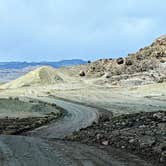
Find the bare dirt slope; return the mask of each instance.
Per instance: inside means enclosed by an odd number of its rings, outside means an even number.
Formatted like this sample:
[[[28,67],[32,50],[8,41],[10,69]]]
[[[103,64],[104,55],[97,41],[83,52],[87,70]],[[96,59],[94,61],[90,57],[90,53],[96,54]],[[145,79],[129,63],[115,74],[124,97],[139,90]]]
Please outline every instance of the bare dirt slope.
[[[7,88],[17,88],[26,86],[41,85],[46,85],[50,84],[61,83],[63,82],[63,78],[60,77],[54,68],[47,66],[43,66],[45,67],[40,67],[21,77],[4,85],[4,86],[1,87],[4,88],[2,87]]]

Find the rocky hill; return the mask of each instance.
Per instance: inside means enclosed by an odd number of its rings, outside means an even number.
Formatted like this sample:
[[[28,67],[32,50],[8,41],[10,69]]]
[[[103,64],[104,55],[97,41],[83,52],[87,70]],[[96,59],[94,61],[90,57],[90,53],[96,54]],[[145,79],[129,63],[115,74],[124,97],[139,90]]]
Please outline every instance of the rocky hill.
[[[117,59],[101,59],[91,63],[87,65],[87,67],[85,71],[84,71],[86,76],[91,77],[97,77],[104,78],[98,81],[98,83],[104,83],[108,82],[114,84],[144,84],[156,82],[162,82],[166,81],[166,35],[163,35],[155,40],[151,45],[144,48],[142,48],[137,52],[132,54],[128,54],[128,56],[124,58],[121,57]]]
[[[64,68],[55,69],[51,67],[40,67],[37,69],[16,80],[11,82],[4,85],[5,88],[16,88],[26,86],[37,85],[46,85],[60,83],[64,82],[63,75],[64,77],[63,71],[65,71],[65,77],[69,77],[66,79],[71,79],[74,81],[78,81],[83,80],[83,83],[90,83],[100,85],[107,84],[115,86],[134,86],[155,83],[161,83],[166,81],[166,35],[165,35],[158,38],[149,46],[142,48],[135,53],[130,54],[126,57],[122,57],[115,59],[102,59],[92,62],[88,62],[88,64],[79,65],[70,67]],[[81,79],[82,76],[86,79]]]

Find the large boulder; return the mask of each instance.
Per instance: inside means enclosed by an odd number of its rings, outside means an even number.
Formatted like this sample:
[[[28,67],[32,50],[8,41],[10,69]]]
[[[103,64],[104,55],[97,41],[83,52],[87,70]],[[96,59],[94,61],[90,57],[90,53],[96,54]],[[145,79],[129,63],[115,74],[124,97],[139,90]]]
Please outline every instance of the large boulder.
[[[122,58],[118,58],[116,61],[118,65],[119,63],[119,65],[124,63],[124,59],[121,57]]]
[[[126,57],[125,64],[125,65],[130,66],[128,65],[132,65],[132,60],[131,60],[127,58]]]
[[[85,77],[85,72],[84,71],[80,71],[79,76],[83,77],[84,75]]]

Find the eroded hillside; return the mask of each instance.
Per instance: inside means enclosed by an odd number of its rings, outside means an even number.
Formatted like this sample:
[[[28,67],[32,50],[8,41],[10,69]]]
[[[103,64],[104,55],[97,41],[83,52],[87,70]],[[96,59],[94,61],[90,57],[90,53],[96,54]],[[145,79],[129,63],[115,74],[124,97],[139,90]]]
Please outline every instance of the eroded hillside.
[[[166,81],[166,35],[165,35],[156,39],[151,45],[144,48],[142,48],[137,52],[132,54],[128,54],[128,56],[124,58],[112,59],[101,59],[96,61],[89,64],[86,69],[84,69],[80,75],[84,72],[87,77],[96,77],[103,78],[99,80],[95,83],[101,84],[102,83],[111,83],[114,85],[127,85],[127,84],[131,85],[136,85],[152,83],[156,82],[158,83]]]

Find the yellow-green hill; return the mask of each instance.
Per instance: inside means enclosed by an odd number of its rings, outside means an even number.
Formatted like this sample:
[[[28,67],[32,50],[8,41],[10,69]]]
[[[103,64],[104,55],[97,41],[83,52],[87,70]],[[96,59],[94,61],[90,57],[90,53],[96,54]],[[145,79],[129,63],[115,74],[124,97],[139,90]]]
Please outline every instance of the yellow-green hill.
[[[5,88],[3,89],[10,88],[16,88],[29,86],[42,85],[48,85],[52,84],[61,83],[64,81],[63,78],[60,77],[57,71],[57,70],[52,67],[46,66],[42,66],[44,67],[40,67],[34,70],[19,78],[15,80],[3,85],[1,88]]]

